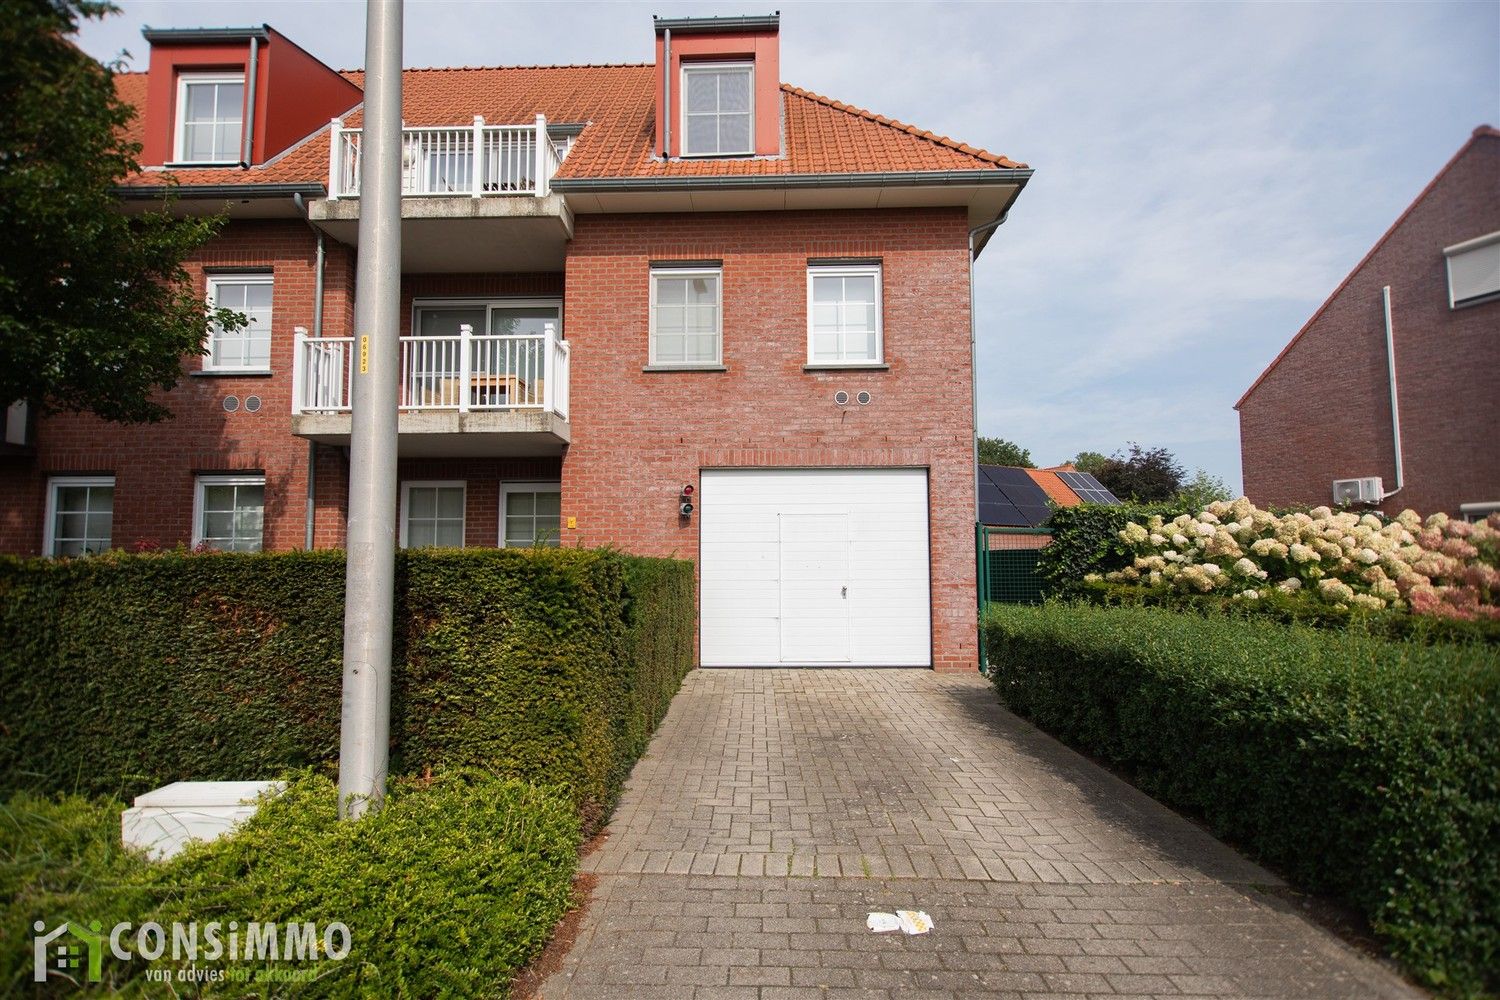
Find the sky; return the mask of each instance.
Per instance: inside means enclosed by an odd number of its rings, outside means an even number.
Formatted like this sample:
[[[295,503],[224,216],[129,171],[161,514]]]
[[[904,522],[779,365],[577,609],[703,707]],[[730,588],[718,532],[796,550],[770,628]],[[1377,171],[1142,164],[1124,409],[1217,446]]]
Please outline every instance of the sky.
[[[1201,467],[1238,490],[1240,470],[1236,400],[1479,123],[1500,125],[1500,3],[1161,3],[765,4],[407,2],[405,21],[406,66],[645,62],[652,58],[651,16],[762,13],[780,7],[782,80],[1029,163],[1037,172],[976,265],[981,433],[1016,440],[1043,466],[1086,450],[1110,454],[1132,441],[1169,448],[1190,471]],[[141,28],[270,24],[336,69],[363,65],[363,2],[124,2],[122,14],[85,26],[79,42],[100,60],[130,53],[129,68],[146,68]],[[965,331],[955,331],[954,351],[966,350]]]

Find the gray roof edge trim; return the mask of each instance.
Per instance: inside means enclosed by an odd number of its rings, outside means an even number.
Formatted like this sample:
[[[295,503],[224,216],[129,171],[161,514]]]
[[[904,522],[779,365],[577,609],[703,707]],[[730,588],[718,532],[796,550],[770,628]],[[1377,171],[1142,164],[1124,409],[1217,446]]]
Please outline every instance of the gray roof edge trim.
[[[294,194],[310,195],[321,197],[327,194],[326,186],[320,182],[294,182],[270,184],[183,185],[127,186],[114,188],[114,193],[123,200],[146,200],[160,198],[169,194],[182,201],[267,198],[287,198]]]
[[[680,34],[707,33],[763,28],[779,28],[779,13],[769,15],[746,15],[715,17],[654,18],[654,31],[659,34],[668,29]]]
[[[1030,168],[1003,168],[959,171],[916,171],[873,173],[778,174],[665,177],[553,178],[550,187],[559,193],[649,192],[771,189],[780,188],[836,188],[902,186],[956,186],[1025,184],[1035,172]]]
[[[150,43],[247,41],[252,38],[264,41],[269,40],[270,30],[268,25],[246,27],[200,28],[159,28],[143,27],[141,33],[144,39]]]

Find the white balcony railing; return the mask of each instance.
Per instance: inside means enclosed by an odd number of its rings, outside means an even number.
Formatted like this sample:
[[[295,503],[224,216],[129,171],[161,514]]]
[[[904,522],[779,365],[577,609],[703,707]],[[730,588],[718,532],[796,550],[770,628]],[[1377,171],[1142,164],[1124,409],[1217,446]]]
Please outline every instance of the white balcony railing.
[[[547,132],[545,117],[537,114],[534,125],[487,126],[482,116],[475,116],[472,126],[402,128],[402,196],[451,196],[546,195],[561,160]],[[329,199],[360,196],[362,129],[346,129],[336,117],[330,125]]]
[[[546,323],[542,335],[480,335],[465,323],[457,336],[406,336],[400,338],[398,406],[404,411],[450,410],[459,412],[521,410],[540,410],[568,418],[570,345],[556,335],[554,324]],[[351,410],[351,375],[356,353],[354,337],[311,338],[299,327],[296,334],[293,379],[293,414],[345,413]]]

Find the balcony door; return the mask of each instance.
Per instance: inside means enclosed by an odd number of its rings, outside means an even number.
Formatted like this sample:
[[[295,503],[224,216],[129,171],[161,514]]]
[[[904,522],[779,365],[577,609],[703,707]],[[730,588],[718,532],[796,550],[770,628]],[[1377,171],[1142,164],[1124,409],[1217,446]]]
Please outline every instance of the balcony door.
[[[542,405],[545,398],[546,358],[545,327],[549,323],[561,337],[561,302],[555,299],[537,300],[500,299],[496,300],[431,300],[414,303],[413,334],[403,354],[403,384],[410,398],[403,406],[457,408],[467,391],[466,407],[474,409],[496,409]],[[468,350],[468,386],[463,386],[463,353]],[[466,345],[460,340],[463,325],[469,325],[473,335]]]

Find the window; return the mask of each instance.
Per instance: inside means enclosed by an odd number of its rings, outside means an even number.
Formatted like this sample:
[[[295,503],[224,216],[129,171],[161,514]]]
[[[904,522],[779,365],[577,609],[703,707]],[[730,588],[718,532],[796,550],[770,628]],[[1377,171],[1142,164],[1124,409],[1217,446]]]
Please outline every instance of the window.
[[[541,406],[545,401],[546,358],[545,329],[550,324],[557,336],[561,337],[561,303],[555,299],[474,300],[419,301],[414,307],[412,330],[417,337],[433,339],[414,341],[409,353],[403,353],[402,391],[404,405],[432,407],[458,407],[462,397],[460,344],[456,339],[467,324],[476,338],[469,344],[469,407]]]
[[[111,548],[114,477],[70,477],[49,479],[47,512],[44,535],[44,552],[53,557],[79,556],[97,554]]]
[[[400,544],[404,547],[463,547],[465,520],[465,482],[414,482],[405,484],[403,490],[403,517],[400,529]]]
[[[685,268],[681,269],[654,269],[651,274],[650,305],[650,363],[654,365],[686,367],[716,365],[721,362],[721,270],[717,268]]]
[[[244,78],[239,75],[184,75],[179,78],[177,101],[177,121],[175,163],[239,163],[242,157]]]
[[[502,490],[501,501],[501,547],[560,546],[560,483],[527,483],[506,485]]]
[[[1444,249],[1448,273],[1450,293],[1450,309],[1474,305],[1500,298],[1500,231],[1449,247]]]
[[[813,265],[808,273],[809,364],[877,364],[882,361],[881,270],[880,265]]]
[[[200,546],[221,551],[256,552],[262,549],[265,478],[258,475],[216,475],[198,477],[195,504],[193,544]]]
[[[686,156],[714,156],[750,154],[754,152],[753,133],[753,67],[749,63],[731,64],[710,64],[684,65],[683,72],[682,154]]]
[[[273,279],[270,274],[255,275],[211,276],[208,280],[208,303],[211,308],[226,308],[244,315],[249,322],[236,330],[226,330],[213,323],[209,331],[209,352],[204,362],[204,370],[221,371],[268,371],[270,366]]]

